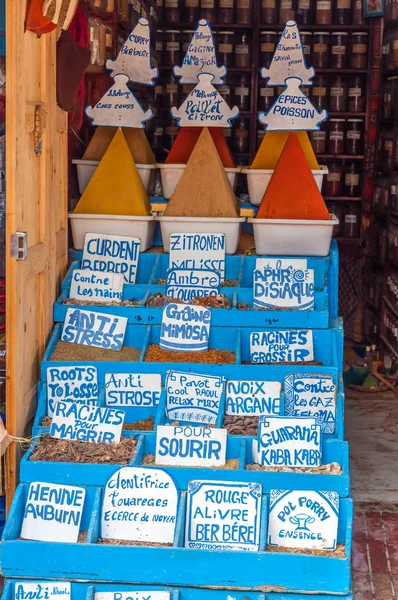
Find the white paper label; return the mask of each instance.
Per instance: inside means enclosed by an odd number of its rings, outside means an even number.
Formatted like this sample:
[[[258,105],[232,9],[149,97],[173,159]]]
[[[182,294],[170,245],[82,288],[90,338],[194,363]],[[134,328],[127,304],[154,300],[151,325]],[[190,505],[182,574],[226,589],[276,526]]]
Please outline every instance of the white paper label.
[[[194,296],[205,297],[218,294],[220,289],[220,273],[214,270],[184,269],[175,268],[167,270],[166,287],[166,295],[180,299],[185,302],[189,302]]]
[[[218,376],[212,376],[188,373],[171,370],[167,372],[166,381],[166,416],[171,420],[194,422],[206,424],[215,424],[220,407],[221,397],[224,391],[225,385],[225,378]]]
[[[315,417],[322,428],[322,433],[334,433],[336,422],[336,399],[337,387],[333,381],[333,377],[328,375],[317,375],[293,373],[285,377],[285,414],[294,416]]]
[[[165,305],[163,311],[159,347],[166,350],[195,351],[207,351],[209,342],[211,315],[211,311],[205,307],[197,306],[187,306],[170,303]]]
[[[50,436],[59,439],[77,440],[86,442],[103,443],[114,443],[120,441],[125,414],[123,410],[118,410],[111,408],[101,408],[97,406],[90,406],[70,402],[58,401],[55,406],[55,410],[50,429]]]
[[[258,453],[256,462],[261,465],[270,467],[281,466],[303,468],[318,467],[321,463],[321,427],[314,418],[267,417],[259,417],[258,430]]]
[[[312,330],[276,330],[272,331],[252,332],[250,335],[250,358],[252,363],[305,362],[314,361]]]
[[[161,392],[161,374],[117,373],[107,373],[105,376],[105,390],[106,406],[123,407],[127,408],[132,407],[155,407],[159,404]]]
[[[61,341],[119,351],[122,348],[128,319],[124,317],[119,317],[109,314],[92,312],[94,311],[68,308],[67,311],[61,337]]]
[[[124,279],[122,275],[118,274],[110,274],[97,271],[90,272],[86,270],[79,269],[75,269],[72,274],[72,279],[69,297],[82,300],[110,301],[115,300],[123,300],[123,291]]]
[[[225,234],[205,233],[175,233],[170,235],[169,269],[176,268],[192,270],[199,269],[205,269],[214,270],[220,273],[222,282],[225,276]]]
[[[156,436],[156,465],[179,466],[183,466],[220,467],[225,465],[226,458],[227,430],[207,427],[183,425],[184,426],[170,426],[166,425],[157,427]]]
[[[290,268],[284,269],[278,269],[266,268],[262,270],[255,270],[253,274],[253,308],[259,308],[278,309],[285,308],[303,310],[313,310],[315,303],[314,272],[312,269],[300,270]]]
[[[14,582],[14,595],[13,600],[71,600],[71,583],[63,581],[38,581],[34,583],[19,581]]]
[[[98,271],[123,275],[125,283],[135,283],[139,257],[140,245],[140,239],[131,237],[101,234],[97,234],[87,233],[85,238],[81,268],[93,271]]]
[[[240,380],[229,380],[227,383],[225,413],[227,415],[251,416],[270,415],[278,415],[280,412],[280,405],[281,383],[279,382],[250,380],[252,381]]]
[[[47,415],[52,418],[54,411],[55,403],[60,400],[66,400],[88,404],[96,404],[98,397],[98,385],[97,368],[93,366],[61,366],[47,367]]]

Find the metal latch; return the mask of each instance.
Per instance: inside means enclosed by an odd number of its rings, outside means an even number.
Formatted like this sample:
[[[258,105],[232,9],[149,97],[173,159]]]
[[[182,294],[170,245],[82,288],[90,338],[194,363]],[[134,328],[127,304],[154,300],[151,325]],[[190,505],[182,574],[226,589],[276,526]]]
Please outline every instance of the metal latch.
[[[11,235],[10,246],[10,251],[11,257],[17,260],[26,260],[28,257],[27,232],[17,232]]]

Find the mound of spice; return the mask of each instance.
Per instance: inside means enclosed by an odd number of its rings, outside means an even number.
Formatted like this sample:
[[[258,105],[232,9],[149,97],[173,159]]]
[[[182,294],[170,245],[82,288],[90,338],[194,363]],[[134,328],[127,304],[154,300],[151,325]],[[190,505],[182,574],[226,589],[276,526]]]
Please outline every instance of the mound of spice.
[[[297,554],[303,554],[315,556],[324,556],[341,559],[345,557],[345,544],[337,544],[336,549],[333,551],[317,549],[293,548],[284,547],[278,546],[266,546],[266,552],[290,553]]]
[[[134,455],[137,441],[133,438],[122,438],[120,442],[116,443],[97,443],[85,442],[77,440],[56,439],[45,434],[40,440],[34,450],[30,458],[32,461],[55,462],[65,462],[99,464],[128,464]]]
[[[109,349],[101,348],[66,342],[60,340],[56,346],[50,360],[63,362],[63,361],[86,362],[96,361],[101,362],[108,361],[115,362],[134,362],[138,361],[140,354],[140,350],[129,346],[123,346],[120,351],[116,351]]]
[[[195,296],[188,302],[186,304],[203,306],[210,308],[231,308],[231,302],[227,296],[220,294],[218,295],[205,297]],[[185,304],[181,299],[176,299],[170,296],[164,295],[162,293],[158,292],[148,298],[145,304],[146,307],[163,307],[167,303],[171,302],[177,304]]]
[[[149,431],[153,431],[155,423],[154,419],[150,416],[145,419],[141,420],[131,423],[124,423],[123,428],[124,430]]]
[[[190,352],[166,350],[160,348],[158,344],[151,344],[147,350],[144,361],[147,362],[184,362],[188,363],[219,364],[235,364],[236,356],[234,352],[226,350],[209,349],[208,351],[202,352]]]
[[[209,468],[213,468],[223,470],[237,470],[239,465],[239,461],[238,457],[233,459],[227,459],[224,466],[217,467],[207,467]],[[155,458],[154,454],[149,453],[144,455],[142,463],[143,466],[155,466]],[[183,468],[185,465],[176,465],[175,468]],[[161,465],[156,465],[157,466],[163,466]]]
[[[154,546],[172,547],[173,543],[163,543],[151,542],[139,541],[123,540],[109,539],[99,538],[97,543],[104,545],[131,546]]]
[[[245,417],[234,415],[225,415],[223,423],[223,428],[227,429],[229,435],[238,435],[257,436],[258,430],[258,417]]]
[[[311,474],[339,475],[342,475],[342,468],[337,462],[333,462],[328,464],[322,465],[322,464],[318,467],[296,468],[285,466],[274,466],[276,467],[263,466],[255,463],[246,465],[246,470],[257,471],[282,472],[302,473]]]
[[[63,299],[62,304],[66,305],[70,305],[91,306],[91,305],[98,306],[134,306],[138,305],[138,302],[135,302],[134,299],[128,300],[119,301],[115,300],[104,301],[86,300],[71,298],[66,298],[68,299]]]

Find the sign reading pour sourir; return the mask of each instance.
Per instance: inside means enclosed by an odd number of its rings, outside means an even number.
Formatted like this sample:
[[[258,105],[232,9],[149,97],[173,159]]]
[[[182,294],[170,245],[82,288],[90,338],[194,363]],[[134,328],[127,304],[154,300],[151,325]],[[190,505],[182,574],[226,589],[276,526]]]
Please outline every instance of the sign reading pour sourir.
[[[220,407],[221,397],[224,391],[225,385],[225,378],[220,376],[211,376],[175,371],[167,371],[166,382],[166,416],[172,420],[184,421],[211,424],[215,424]]]
[[[293,548],[328,550],[332,551],[336,549],[338,528],[339,508],[339,494],[332,491],[302,491],[270,490],[270,504],[268,528],[268,545]]]
[[[122,300],[124,280],[123,276],[119,274],[105,273],[98,271],[89,272],[89,270],[75,269],[72,274],[71,286],[69,296],[71,298],[85,300],[91,299],[99,301]]]
[[[256,483],[193,481],[188,484],[185,548],[216,550],[258,551],[259,547],[262,488],[260,484]]]
[[[107,406],[134,407],[155,407],[159,404],[161,392],[161,374],[119,373],[107,373],[105,376],[105,397]]]
[[[103,408],[70,402],[58,401],[55,406],[55,410],[50,429],[50,436],[59,439],[77,440],[98,443],[108,443],[120,441],[125,414],[123,410],[110,408]]]
[[[22,524],[21,537],[22,539],[52,542],[60,542],[77,543],[85,496],[85,488],[79,487],[40,482],[32,482],[29,486]]]
[[[21,581],[15,581],[14,586],[14,593],[13,600],[71,600],[71,583],[63,581],[38,581],[34,583]]]
[[[225,234],[207,233],[174,233],[170,235],[169,268],[187,269],[190,271],[197,269],[202,270],[212,270],[220,272],[222,282],[225,276]]]
[[[185,302],[189,302],[194,296],[205,297],[218,294],[220,290],[220,273],[213,270],[201,270],[197,269],[193,270],[174,268],[167,271],[166,286],[166,295],[173,298],[177,298]]]
[[[177,514],[178,494],[177,489],[171,477],[164,471],[152,468],[124,467],[116,472],[108,481],[104,493],[101,521],[101,538],[108,539],[151,542],[169,544],[173,543]]]
[[[283,417],[260,417],[258,427],[258,442],[256,462],[260,465],[272,467],[276,466],[299,467],[303,468],[316,467],[321,464],[321,428],[315,418],[292,418],[281,416]]]
[[[241,380],[228,380],[226,388],[226,415],[252,416],[271,415],[276,415],[280,413],[280,406],[281,382],[249,380],[251,381]]]
[[[140,240],[137,238],[111,235],[102,234],[86,233],[81,268],[93,271],[98,271],[123,275],[125,283],[135,283],[138,265],[140,246]]]
[[[188,351],[207,351],[209,342],[211,315],[211,311],[207,308],[199,306],[187,306],[170,303],[165,305],[163,311],[159,345],[161,349],[169,350]]]
[[[284,308],[304,310],[313,310],[315,293],[314,284],[314,272],[311,268],[305,270],[288,268],[284,269],[274,269],[269,267],[261,270],[255,270],[253,274],[253,308],[260,308],[277,309]]]
[[[156,454],[155,461],[157,465],[177,466],[220,467],[225,465],[226,460],[227,430],[207,427],[196,426],[170,426],[166,425],[157,427],[156,438]]]
[[[109,314],[92,312],[94,311],[68,308],[67,310],[61,340],[65,342],[73,343],[118,351],[122,349],[128,318]]]
[[[329,375],[318,375],[293,373],[285,377],[285,414],[297,416],[314,416],[321,425],[323,433],[329,434],[334,433],[336,424],[336,396],[337,388],[333,381],[333,377]]]
[[[274,330],[272,331],[251,332],[250,337],[250,359],[252,363],[306,362],[314,360],[312,330]]]
[[[57,366],[47,368],[47,415],[52,418],[54,411],[55,403],[61,400],[67,400],[75,402],[80,402],[84,404],[95,404],[98,398],[98,386],[97,369],[93,366]]]

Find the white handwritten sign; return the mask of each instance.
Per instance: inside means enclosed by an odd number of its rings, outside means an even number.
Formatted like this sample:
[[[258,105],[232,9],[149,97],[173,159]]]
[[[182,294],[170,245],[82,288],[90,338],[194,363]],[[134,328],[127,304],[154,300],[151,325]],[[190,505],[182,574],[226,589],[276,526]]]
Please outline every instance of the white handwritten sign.
[[[253,274],[253,308],[266,308],[270,309],[275,308],[279,309],[284,308],[304,310],[314,310],[314,304],[315,293],[314,282],[314,272],[312,269],[302,270],[296,270],[291,268],[279,269],[266,268],[262,270],[255,270]]]
[[[225,388],[225,378],[220,376],[212,376],[181,372],[171,370],[167,372],[166,381],[166,415],[169,419],[208,424],[215,424],[220,407],[221,398]]]
[[[54,411],[55,403],[60,400],[66,400],[88,404],[95,404],[98,399],[98,385],[97,368],[93,366],[67,366],[47,367],[47,415],[52,418]]]
[[[259,417],[258,434],[258,454],[256,462],[264,466],[282,466],[306,468],[319,466],[321,462],[321,429],[315,418],[264,417]]]
[[[159,404],[161,392],[161,374],[155,374],[117,373],[107,373],[105,376],[105,393],[107,406],[136,407],[155,407]]]
[[[299,491],[271,490],[268,529],[268,545],[295,548],[327,550],[332,550],[336,549],[339,512],[339,494],[332,491]]]
[[[209,342],[211,315],[211,311],[207,308],[199,306],[187,306],[170,303],[165,305],[163,311],[159,347],[168,350],[193,351],[207,351]]]
[[[21,581],[15,581],[14,586],[14,593],[13,600],[71,600],[71,583],[63,581],[38,581],[34,583]]]
[[[104,493],[101,522],[102,538],[109,539],[164,543],[169,544],[173,543],[177,514],[178,494],[177,489],[172,478],[164,471],[152,468],[124,467],[116,472],[108,481]]]
[[[300,269],[304,270],[307,269],[307,259],[301,258],[281,258],[264,257],[260,258],[257,258],[255,264],[255,270],[263,270],[268,268],[273,269],[286,269],[290,268],[299,270]]]
[[[77,543],[85,497],[85,488],[41,482],[33,482],[29,484],[20,538],[24,539],[57,542]]]
[[[140,242],[139,238],[111,235],[87,233],[85,237],[81,268],[85,270],[98,271],[123,275],[125,283],[135,283],[136,279],[140,248]]]
[[[131,590],[131,591],[98,592],[94,593],[94,600],[170,600],[170,592],[163,591],[143,590],[135,591]]]
[[[305,362],[314,361],[312,330],[274,330],[272,331],[252,332],[250,335],[250,359],[252,363]]]
[[[185,547],[189,548],[213,550],[258,551],[259,545],[262,488],[260,484],[217,481],[193,481],[188,484]]]
[[[227,430],[207,427],[196,426],[170,426],[166,425],[157,427],[156,438],[156,453],[155,462],[157,465],[172,466],[187,466],[220,467],[225,465],[226,459]]]
[[[179,84],[197,84],[199,73],[211,73],[214,77],[212,81],[213,85],[219,84],[223,84],[223,78],[226,74],[227,70],[225,66],[218,67],[213,37],[211,28],[208,22],[204,19],[200,19],[197,28],[194,33],[183,60],[181,67],[175,66],[173,70],[176,77],[180,77]]]
[[[271,415],[278,415],[280,412],[280,406],[281,382],[249,380],[228,380],[226,388],[226,415],[252,416]]]
[[[58,401],[55,406],[55,410],[50,429],[50,436],[59,439],[79,440],[87,442],[104,443],[119,442],[120,440],[125,414],[123,410],[118,410],[111,408],[103,408],[70,402]]]
[[[337,387],[333,381],[333,377],[329,375],[318,375],[293,373],[285,377],[285,414],[297,416],[311,416],[316,417],[317,421],[321,424],[322,432],[328,434],[334,433],[336,422],[336,397]]]
[[[86,300],[92,299],[98,301],[122,300],[124,280],[123,276],[119,274],[105,273],[97,271],[88,272],[87,270],[75,269],[72,274],[71,287],[69,297],[77,299]]]
[[[154,86],[154,79],[159,75],[159,69],[156,67],[151,68],[150,41],[150,30],[148,18],[140,17],[136,25],[122,46],[116,60],[107,59],[106,64],[106,68],[110,70],[112,77],[120,73],[128,76],[131,82]]]
[[[137,99],[128,86],[129,76],[122,74],[116,74],[114,77],[114,84],[104,95],[98,102],[95,107],[87,106],[85,110],[86,114],[92,121],[92,125],[99,126],[127,127],[144,129],[145,122],[151,119],[154,112],[150,109],[144,111]]]
[[[212,83],[213,75],[206,73],[202,73],[198,75],[198,82],[196,86],[189,94],[179,109],[176,107],[171,107],[171,114],[178,122],[178,127],[196,127],[201,126],[231,128],[233,120],[239,115],[239,110],[236,106],[231,110],[227,104]]]
[[[222,282],[225,276],[225,234],[207,233],[174,233],[170,235],[169,269],[175,268],[191,270],[200,269],[214,270],[220,273]]]
[[[220,290],[220,273],[213,270],[202,270],[196,269],[194,270],[175,268],[167,270],[166,287],[166,295],[179,299],[185,302],[189,302],[194,296],[205,297],[218,294]]]
[[[61,336],[61,340],[65,342],[73,343],[118,351],[122,349],[128,319],[125,317],[121,317],[103,313],[97,313],[92,311],[68,308],[66,314],[64,325]]]

